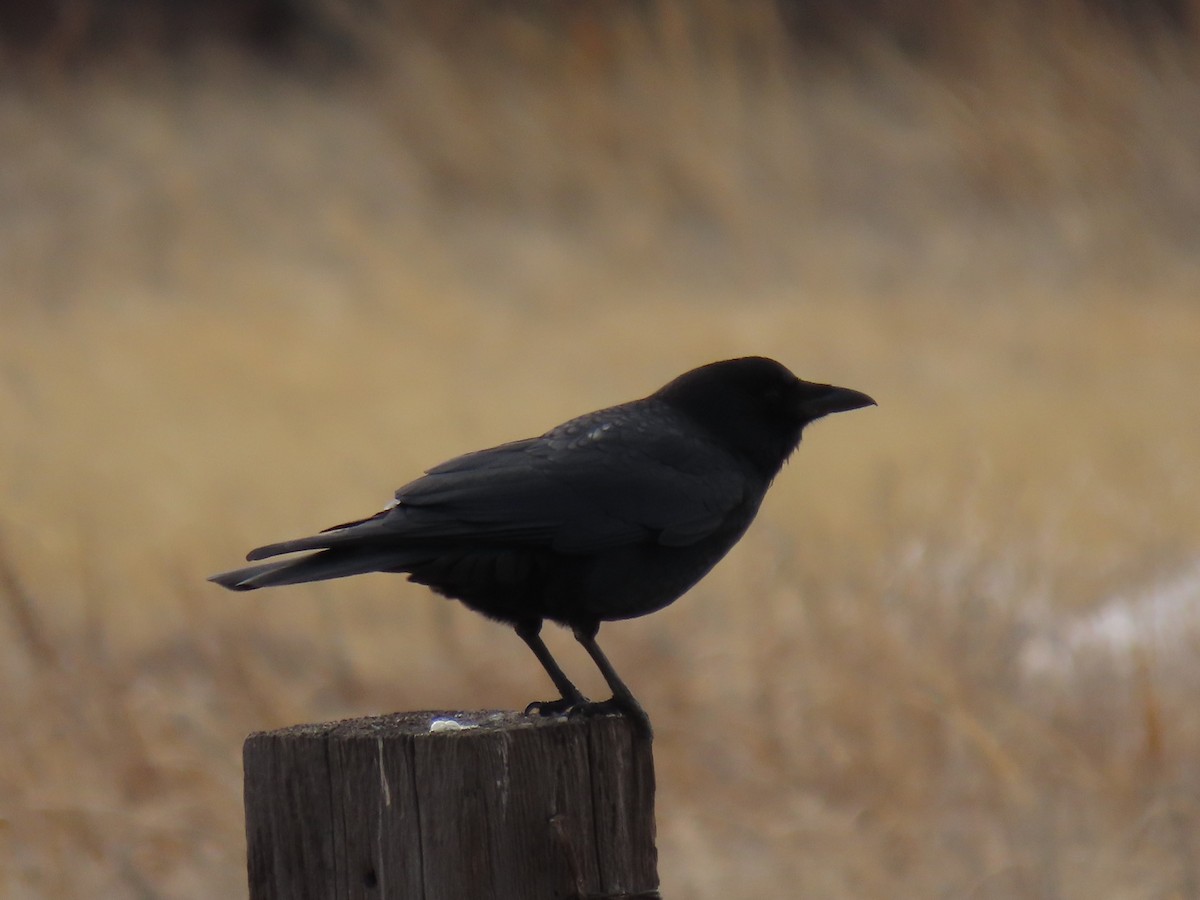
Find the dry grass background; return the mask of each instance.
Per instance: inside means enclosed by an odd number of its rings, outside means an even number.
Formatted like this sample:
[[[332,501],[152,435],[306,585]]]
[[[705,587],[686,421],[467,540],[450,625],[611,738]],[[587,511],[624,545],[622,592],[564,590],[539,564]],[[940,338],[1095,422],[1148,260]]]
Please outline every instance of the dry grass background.
[[[664,897],[1200,897],[1200,614],[1200,305],[1200,75],[1194,42],[1181,31],[1127,29],[1078,5],[923,4],[912,18],[807,41],[788,34],[772,5],[687,4],[413,9],[372,23],[328,7],[328,44],[355,47],[353,61],[308,49],[283,62],[216,41],[75,59],[64,35],[33,61],[9,59],[0,98],[0,265],[4,326],[0,334],[0,884],[10,897],[210,898],[244,894],[239,742],[252,729],[398,709],[521,705],[548,690],[523,645],[502,629],[386,575],[235,598],[203,582],[250,547],[374,510],[420,468],[467,449],[538,432],[574,413],[648,392],[692,364],[746,352],[776,356],[805,376],[869,390],[881,406],[814,426],[744,543],[690,596],[658,615],[604,628],[606,646],[655,719]],[[572,670],[590,671],[568,640],[551,636]]]

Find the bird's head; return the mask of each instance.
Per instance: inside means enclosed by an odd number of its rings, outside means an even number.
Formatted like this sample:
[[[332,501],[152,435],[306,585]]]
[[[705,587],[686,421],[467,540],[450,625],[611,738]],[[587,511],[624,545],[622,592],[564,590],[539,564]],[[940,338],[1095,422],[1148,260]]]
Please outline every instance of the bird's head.
[[[683,374],[658,391],[655,396],[701,425],[730,450],[749,459],[768,479],[773,477],[798,445],[804,426],[828,414],[876,405],[871,397],[855,390],[801,380],[776,361],[761,357],[747,357],[711,363]]]

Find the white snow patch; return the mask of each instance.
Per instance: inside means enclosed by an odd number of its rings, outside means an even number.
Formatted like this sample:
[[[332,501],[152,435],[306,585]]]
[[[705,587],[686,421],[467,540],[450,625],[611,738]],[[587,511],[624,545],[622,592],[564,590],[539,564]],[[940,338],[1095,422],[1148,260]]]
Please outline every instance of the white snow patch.
[[[1200,639],[1200,558],[1177,574],[1142,591],[1115,596],[1087,614],[1057,617],[1031,638],[1022,652],[1021,667],[1028,676],[1066,677],[1082,658],[1099,655],[1126,668],[1133,668],[1141,654],[1148,653],[1163,661],[1192,650]]]

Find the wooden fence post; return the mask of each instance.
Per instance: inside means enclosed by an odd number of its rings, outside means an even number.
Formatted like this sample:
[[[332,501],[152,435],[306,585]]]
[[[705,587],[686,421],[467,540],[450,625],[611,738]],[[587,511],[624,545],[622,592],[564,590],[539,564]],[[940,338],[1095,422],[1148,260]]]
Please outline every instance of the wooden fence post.
[[[252,734],[243,745],[250,900],[552,900],[657,899],[653,764],[650,743],[621,715],[537,719],[510,712],[410,712]]]

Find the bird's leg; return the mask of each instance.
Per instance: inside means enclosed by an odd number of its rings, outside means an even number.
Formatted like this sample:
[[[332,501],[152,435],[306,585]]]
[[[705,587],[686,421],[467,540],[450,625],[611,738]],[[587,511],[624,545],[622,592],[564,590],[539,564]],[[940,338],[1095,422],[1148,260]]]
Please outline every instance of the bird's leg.
[[[640,734],[648,738],[652,738],[652,731],[648,715],[618,674],[595,640],[599,629],[599,622],[586,626],[577,626],[572,629],[577,640],[584,648],[597,666],[613,693],[611,700],[599,706],[611,705],[627,714]]]
[[[529,703],[524,713],[536,712],[540,715],[551,715],[566,712],[572,709],[588,705],[588,700],[569,679],[555,660],[540,636],[542,620],[537,619],[519,623],[515,627],[516,632],[532,651],[547,672],[561,696],[561,700]]]

